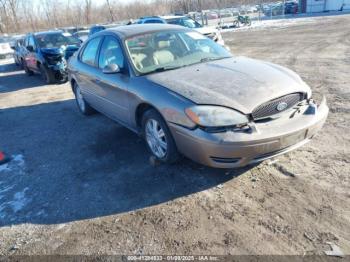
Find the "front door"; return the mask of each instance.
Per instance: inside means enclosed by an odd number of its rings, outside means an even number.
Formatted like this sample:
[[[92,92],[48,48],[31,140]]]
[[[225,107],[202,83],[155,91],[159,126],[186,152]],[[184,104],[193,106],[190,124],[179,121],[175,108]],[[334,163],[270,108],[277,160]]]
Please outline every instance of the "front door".
[[[130,80],[128,73],[126,69],[125,60],[121,46],[117,38],[108,34],[104,39],[99,54],[98,65],[100,72],[96,80],[98,81],[99,89],[97,90],[97,94],[105,104],[106,114],[113,119],[128,124],[129,118],[129,108],[127,92],[128,92],[127,86]],[[113,64],[118,65],[120,72],[111,74],[103,73],[103,69],[107,66]]]

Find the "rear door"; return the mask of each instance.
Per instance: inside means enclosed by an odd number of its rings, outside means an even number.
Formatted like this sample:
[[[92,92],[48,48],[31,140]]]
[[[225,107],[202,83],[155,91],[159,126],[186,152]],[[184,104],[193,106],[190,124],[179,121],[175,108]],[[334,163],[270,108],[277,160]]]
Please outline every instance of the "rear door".
[[[129,108],[127,92],[128,92],[127,86],[130,80],[126,62],[122,48],[118,38],[112,35],[106,35],[100,49],[98,62],[99,72],[98,76],[96,78],[99,88],[97,92],[100,97],[102,102],[105,103],[106,114],[112,118],[128,125],[129,117]],[[104,68],[112,64],[117,64],[120,70],[120,73],[106,74],[102,72]]]
[[[27,47],[30,46],[34,49],[32,51],[27,48],[26,51],[26,56],[25,58],[27,66],[32,70],[37,71],[38,71],[37,64],[36,54],[37,48],[34,38],[31,34],[29,37],[28,35],[28,40]]]
[[[99,111],[103,111],[103,104],[100,103],[99,94],[98,95],[99,86],[96,80],[99,74],[99,70],[97,62],[99,48],[102,42],[103,36],[95,37],[88,40],[81,53],[79,54],[76,69],[73,73],[74,73],[76,81],[80,88],[86,101]]]

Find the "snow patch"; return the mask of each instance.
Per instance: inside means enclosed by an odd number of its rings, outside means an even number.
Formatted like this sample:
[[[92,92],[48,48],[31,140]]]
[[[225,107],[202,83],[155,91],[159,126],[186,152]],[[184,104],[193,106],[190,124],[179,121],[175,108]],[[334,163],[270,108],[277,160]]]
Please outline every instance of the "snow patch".
[[[11,170],[8,165],[8,163],[0,165],[0,172],[6,171],[10,171]]]
[[[8,172],[13,171],[14,173],[23,174],[24,172],[25,163],[23,155],[19,154],[17,155],[12,155],[11,160],[11,161],[5,164],[1,165],[0,166],[0,173],[3,172]]]
[[[29,201],[30,200],[25,197],[25,193],[28,189],[28,187],[26,187],[23,191],[17,192],[15,193],[13,198],[14,200],[7,203],[11,206],[11,207],[13,211],[15,213],[19,211],[24,208]]]
[[[26,197],[26,191],[28,190],[28,186],[21,191],[15,193],[10,201],[5,202],[0,205],[0,218],[3,219],[8,216],[11,221],[15,220],[15,216],[9,216],[9,210],[13,211],[12,212],[12,213],[16,213],[21,210],[31,201],[30,199]],[[1,191],[4,192],[8,191],[13,188],[13,186],[9,186],[3,190]],[[0,197],[1,199],[5,196],[1,195]]]

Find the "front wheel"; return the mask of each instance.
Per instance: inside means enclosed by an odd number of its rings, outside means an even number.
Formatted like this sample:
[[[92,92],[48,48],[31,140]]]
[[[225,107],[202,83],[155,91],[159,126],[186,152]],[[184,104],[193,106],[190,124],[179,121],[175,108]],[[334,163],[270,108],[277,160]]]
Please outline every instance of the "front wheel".
[[[167,163],[175,163],[179,156],[175,142],[168,127],[166,123],[160,114],[154,109],[150,109],[144,113],[142,120],[142,128],[144,139],[146,140],[147,144],[149,150],[156,159],[162,162]]]
[[[40,71],[42,79],[44,80],[46,84],[50,84],[54,82],[54,78],[53,77],[49,71],[44,65],[40,64]]]

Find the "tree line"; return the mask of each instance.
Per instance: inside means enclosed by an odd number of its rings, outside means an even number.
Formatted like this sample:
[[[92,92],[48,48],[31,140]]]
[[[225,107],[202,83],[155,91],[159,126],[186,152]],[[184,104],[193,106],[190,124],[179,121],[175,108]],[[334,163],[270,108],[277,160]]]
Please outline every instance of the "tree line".
[[[163,15],[176,12],[182,12],[187,13],[191,11],[197,11],[209,9],[218,9],[245,4],[258,4],[262,0],[136,0],[126,2],[122,0],[38,0],[34,1],[30,0],[0,0],[0,34],[4,34],[32,32],[62,27],[90,25],[100,23],[109,23],[123,21],[149,15]]]

